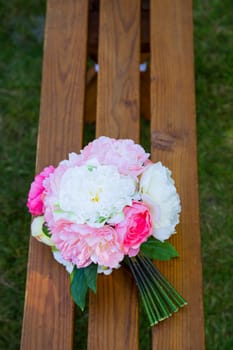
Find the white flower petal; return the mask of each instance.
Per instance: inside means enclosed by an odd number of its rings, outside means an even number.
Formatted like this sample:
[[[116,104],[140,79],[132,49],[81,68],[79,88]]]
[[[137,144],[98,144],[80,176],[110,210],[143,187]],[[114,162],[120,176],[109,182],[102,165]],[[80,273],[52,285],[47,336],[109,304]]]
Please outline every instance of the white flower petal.
[[[71,274],[73,270],[74,266],[72,263],[64,259],[59,251],[53,251],[53,255],[55,260],[59,263],[66,267],[67,272]]]
[[[136,181],[132,177],[120,174],[114,166],[100,165],[96,159],[94,159],[87,164],[83,166],[69,168],[62,177],[59,192],[59,208],[62,210],[58,217],[66,218],[78,224],[82,224],[86,223],[94,227],[101,227],[109,220],[116,215],[121,212],[126,205],[131,205],[133,197],[136,191]]]
[[[140,191],[142,194],[143,201],[148,205],[151,211],[153,224],[153,235],[158,239],[162,241],[169,238],[171,234],[175,233],[175,227],[179,221],[179,214],[181,209],[179,196],[176,191],[174,181],[171,176],[171,171],[162,165],[161,162],[159,162],[149,166],[142,175],[140,181]]]
[[[111,274],[113,270],[112,268],[100,265],[98,265],[97,272],[98,273],[102,273],[106,275],[110,275]],[[121,267],[121,265],[119,264],[114,268],[117,269]]]

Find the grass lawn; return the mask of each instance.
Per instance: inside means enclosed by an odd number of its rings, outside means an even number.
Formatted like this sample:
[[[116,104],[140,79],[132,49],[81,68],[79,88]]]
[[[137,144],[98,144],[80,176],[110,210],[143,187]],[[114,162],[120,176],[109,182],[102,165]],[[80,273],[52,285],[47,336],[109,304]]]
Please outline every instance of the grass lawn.
[[[195,48],[197,122],[198,130],[198,147],[202,244],[204,287],[204,299],[206,330],[206,350],[233,350],[232,316],[233,312],[232,283],[233,257],[232,253],[233,245],[233,175],[233,121],[233,31],[232,22],[233,4],[232,0],[194,0]],[[0,0],[0,14],[1,18],[0,33],[0,150],[1,154],[0,171],[1,192],[0,197],[1,218],[0,225],[0,349],[14,350],[19,347],[24,298],[24,293],[30,218],[25,205],[29,185],[34,175],[37,131],[39,109],[45,1],[31,0],[14,0],[8,1]],[[88,314],[83,314],[78,326],[83,328]],[[149,350],[148,340],[143,338],[142,349]],[[86,349],[82,338],[76,346],[80,349]]]

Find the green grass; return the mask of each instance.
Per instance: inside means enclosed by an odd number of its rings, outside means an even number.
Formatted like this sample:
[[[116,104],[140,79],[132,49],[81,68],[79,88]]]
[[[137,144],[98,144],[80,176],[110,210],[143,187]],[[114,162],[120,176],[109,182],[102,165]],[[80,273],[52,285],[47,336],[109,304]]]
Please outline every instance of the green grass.
[[[232,253],[233,243],[233,161],[233,121],[233,32],[231,22],[233,10],[233,1],[195,1],[195,37],[196,85],[198,128],[198,143],[201,221],[203,256],[204,290],[204,297],[207,349],[224,349],[228,350],[233,348],[232,320],[233,309],[232,286],[232,279],[233,257]]]
[[[233,170],[232,154],[233,146],[233,125],[232,121],[233,111],[233,43],[232,22],[233,4],[232,0],[194,0],[195,42],[196,90],[197,112],[199,174],[204,286],[204,297],[207,350],[228,350],[233,348],[232,322],[233,306],[232,290],[233,246],[233,225],[232,204],[233,182],[232,178]],[[17,350],[19,345],[23,307],[30,217],[25,206],[28,189],[34,174],[37,130],[39,109],[43,30],[45,7],[45,1],[29,0],[16,0],[6,1],[0,0],[0,17],[1,21],[0,32],[0,134],[1,138],[0,147],[1,156],[0,169],[1,192],[0,197],[1,218],[0,225],[0,349]],[[88,314],[84,314],[77,327],[83,327]],[[148,339],[142,339],[142,349],[148,349]],[[84,348],[84,339],[79,339],[78,349]]]

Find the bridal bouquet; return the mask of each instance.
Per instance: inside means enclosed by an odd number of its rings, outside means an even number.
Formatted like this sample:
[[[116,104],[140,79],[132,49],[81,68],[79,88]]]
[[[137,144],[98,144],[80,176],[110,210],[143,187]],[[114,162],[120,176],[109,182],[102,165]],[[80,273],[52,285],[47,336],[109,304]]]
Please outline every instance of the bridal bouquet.
[[[150,259],[167,260],[179,256],[173,245],[165,241],[175,232],[175,226],[179,223],[180,201],[170,171],[159,162],[153,164],[149,159],[149,154],[139,145],[128,139],[114,139],[102,136],[87,145],[79,154],[73,153],[69,154],[69,159],[61,161],[57,167],[49,166],[36,176],[30,187],[27,205],[33,217],[31,228],[32,235],[45,244],[51,246],[54,258],[60,263],[64,265],[70,274],[71,284],[71,294],[76,304],[83,310],[85,306],[86,294],[89,288],[96,292],[96,281],[98,273],[110,274],[113,269],[118,269],[123,263],[129,266],[139,290],[151,326],[166,318],[187,303],[158,270]]]

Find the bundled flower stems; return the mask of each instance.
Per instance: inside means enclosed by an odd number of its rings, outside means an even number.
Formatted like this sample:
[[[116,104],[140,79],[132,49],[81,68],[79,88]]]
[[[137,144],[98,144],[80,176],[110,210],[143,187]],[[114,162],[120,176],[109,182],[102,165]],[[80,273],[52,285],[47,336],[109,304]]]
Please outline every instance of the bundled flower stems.
[[[151,260],[167,260],[178,257],[177,251],[167,240],[175,232],[175,228],[179,221],[179,214],[181,209],[180,202],[170,171],[159,162],[153,164],[149,159],[149,154],[139,145],[128,139],[114,139],[103,136],[88,144],[79,154],[70,153],[68,160],[61,161],[57,167],[49,166],[36,176],[30,187],[27,205],[33,217],[31,228],[32,235],[41,242],[50,246],[54,257],[59,263],[63,264],[70,274],[71,284],[71,294],[76,304],[83,310],[85,306],[86,294],[89,288],[96,292],[96,281],[98,273],[103,273],[107,275],[124,264],[128,266],[135,280],[151,326],[170,316],[187,303],[158,270]]]

